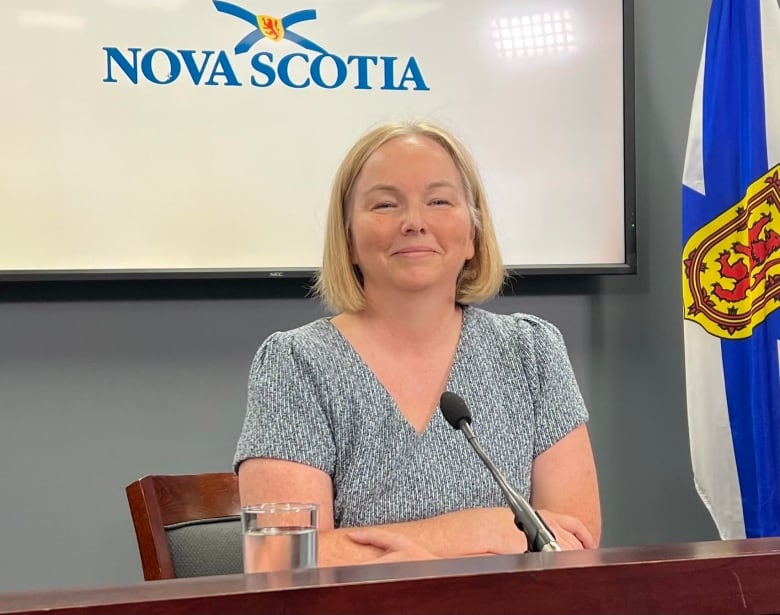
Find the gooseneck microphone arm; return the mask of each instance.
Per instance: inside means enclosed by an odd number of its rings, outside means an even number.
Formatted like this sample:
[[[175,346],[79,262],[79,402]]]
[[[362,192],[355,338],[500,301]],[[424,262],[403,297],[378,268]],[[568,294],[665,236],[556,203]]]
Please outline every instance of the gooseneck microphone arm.
[[[515,524],[527,537],[528,546],[530,551],[557,551],[561,550],[552,533],[526,500],[510,485],[504,476],[488,457],[478,442],[470,425],[465,419],[461,419],[460,428],[469,443],[487,467],[503,492],[515,517]]]
[[[471,419],[470,413],[463,399],[451,392],[446,392],[441,396],[440,407],[446,419],[454,428],[463,432],[467,440],[488,469],[500,487],[515,518],[515,524],[526,536],[529,551],[537,552],[546,551],[557,551],[561,550],[553,534],[541,518],[520,493],[512,487],[501,472],[490,459],[477,441],[473,430],[470,425]]]

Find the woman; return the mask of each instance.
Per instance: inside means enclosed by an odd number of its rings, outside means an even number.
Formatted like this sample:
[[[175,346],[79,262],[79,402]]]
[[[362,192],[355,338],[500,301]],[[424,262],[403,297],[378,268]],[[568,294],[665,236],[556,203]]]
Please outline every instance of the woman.
[[[481,180],[467,151],[449,132],[426,122],[409,122],[380,125],[356,143],[341,164],[332,189],[323,265],[315,289],[335,316],[270,336],[259,349],[251,370],[247,416],[234,459],[243,504],[273,501],[312,501],[320,505],[319,565],[327,565],[522,552],[528,547],[491,476],[460,435],[447,424],[437,407],[442,392],[449,389],[464,398],[472,411],[474,428],[489,455],[541,515],[564,549],[597,547],[601,523],[596,473],[586,424],[587,414],[559,332],[550,324],[529,315],[495,315],[471,305],[497,295],[505,278]]]

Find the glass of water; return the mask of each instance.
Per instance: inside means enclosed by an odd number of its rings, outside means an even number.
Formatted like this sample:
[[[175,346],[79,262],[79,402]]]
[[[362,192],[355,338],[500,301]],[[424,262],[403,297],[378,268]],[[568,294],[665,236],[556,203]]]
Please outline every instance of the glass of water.
[[[241,507],[243,538],[244,573],[313,568],[317,566],[317,527],[318,505],[310,503],[266,503]]]

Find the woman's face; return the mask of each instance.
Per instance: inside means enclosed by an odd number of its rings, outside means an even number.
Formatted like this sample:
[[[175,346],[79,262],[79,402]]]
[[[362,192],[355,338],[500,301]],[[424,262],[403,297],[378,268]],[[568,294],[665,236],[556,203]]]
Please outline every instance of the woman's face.
[[[461,176],[449,153],[440,145],[429,138],[414,135],[395,138],[385,143],[368,158],[355,183],[350,210],[350,235],[352,260],[361,270],[367,296],[374,292],[391,290],[416,291],[436,287],[454,296],[458,276],[465,262],[474,256],[474,229]]]

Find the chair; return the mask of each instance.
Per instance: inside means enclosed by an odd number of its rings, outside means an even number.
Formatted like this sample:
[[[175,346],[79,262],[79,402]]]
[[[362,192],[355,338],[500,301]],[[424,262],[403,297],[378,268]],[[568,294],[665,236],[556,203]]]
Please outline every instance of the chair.
[[[231,473],[209,473],[194,475],[152,475],[143,477],[127,486],[126,491],[137,539],[145,580],[154,580],[241,573],[243,569],[240,506],[237,477]]]

